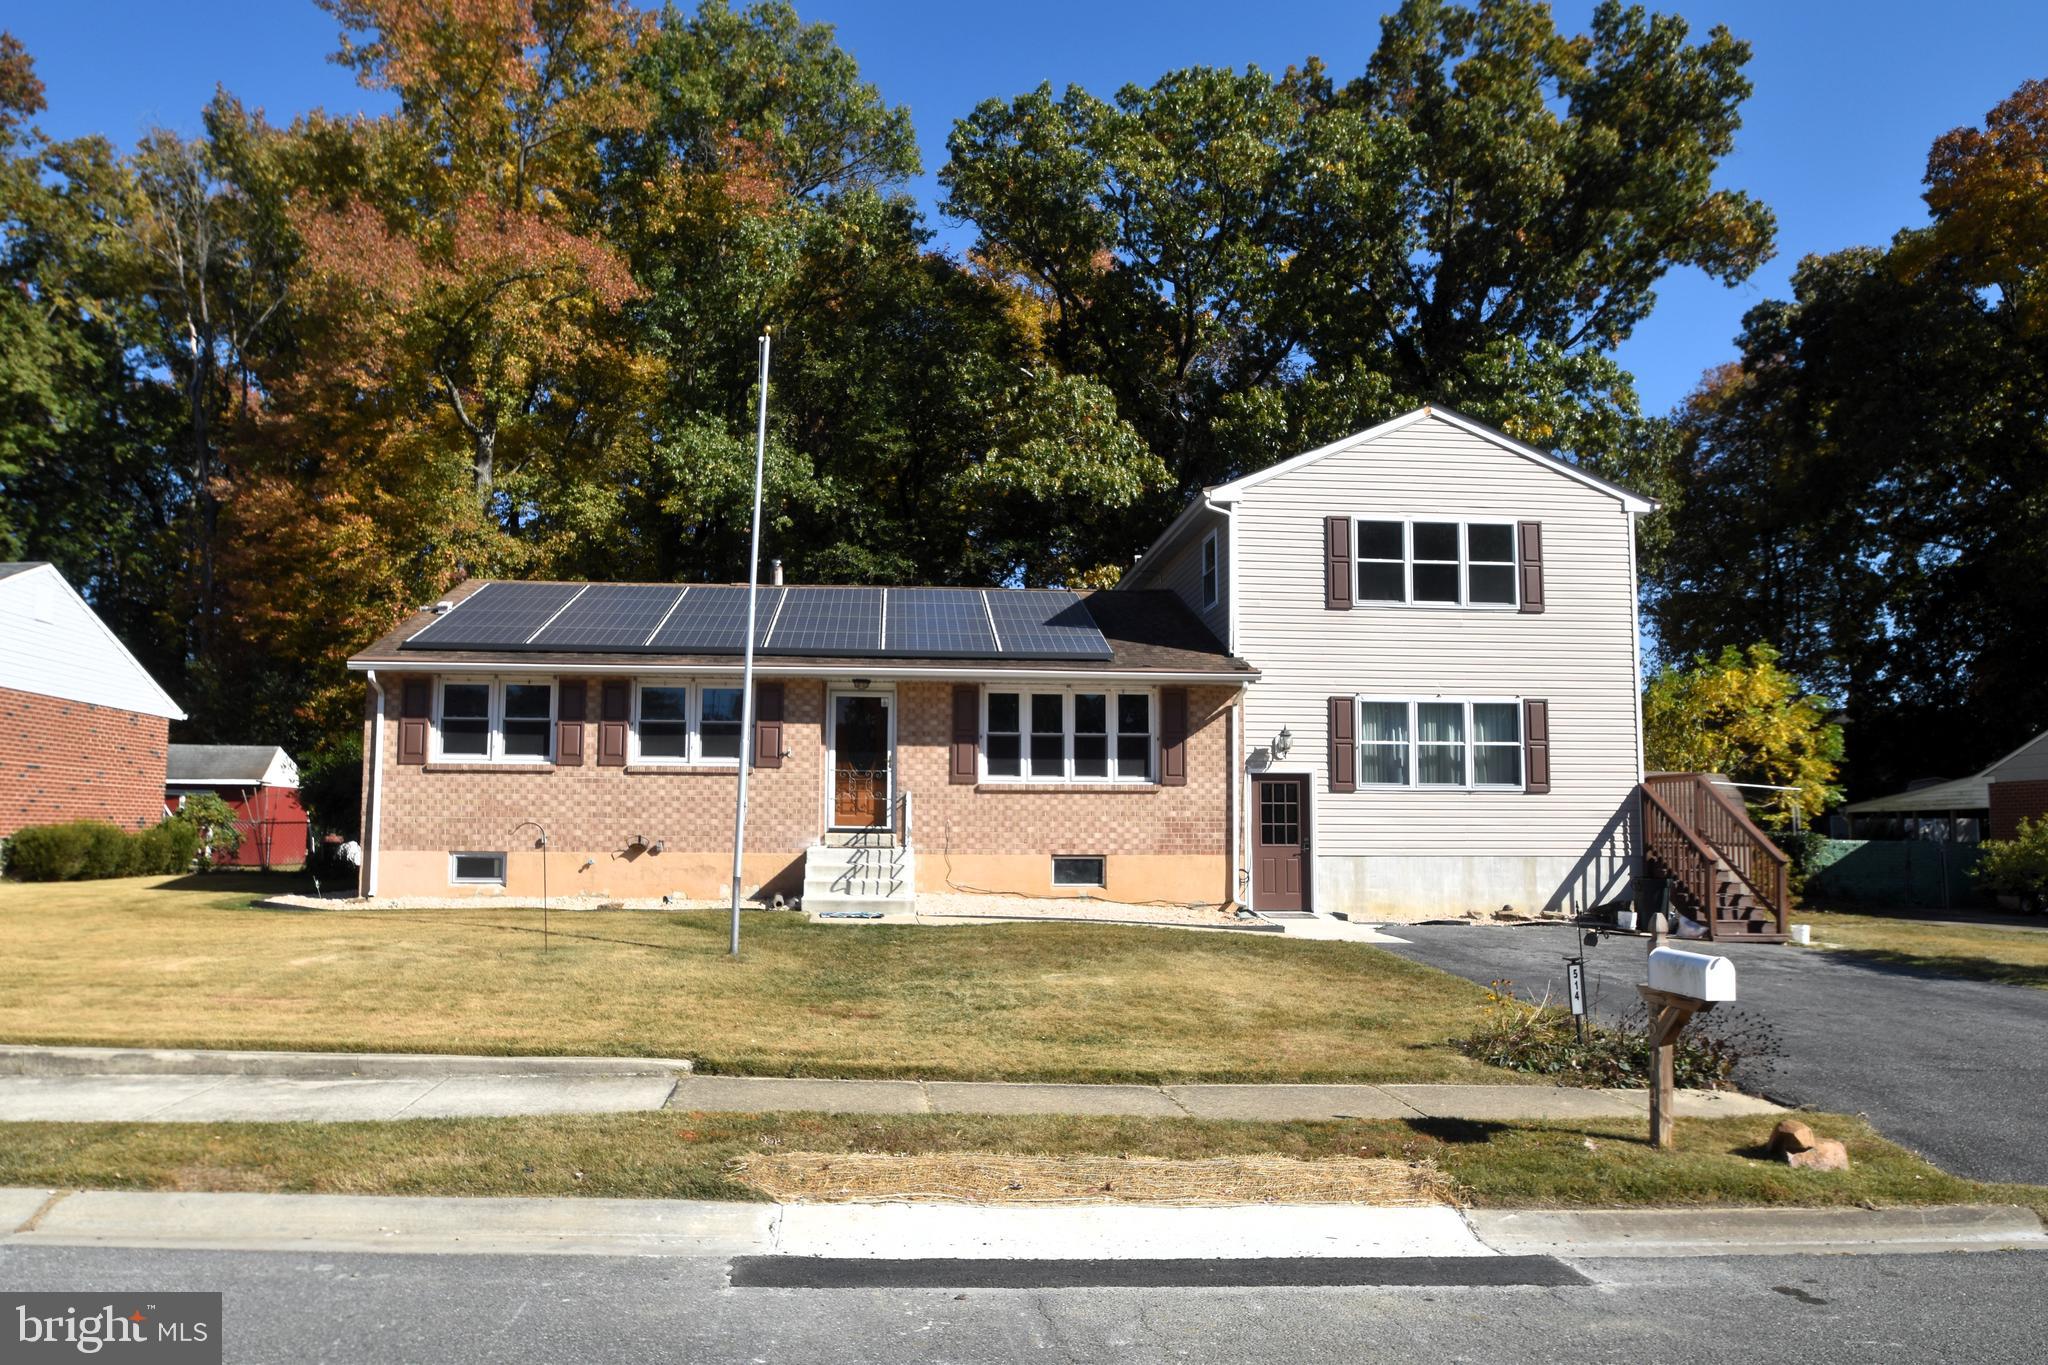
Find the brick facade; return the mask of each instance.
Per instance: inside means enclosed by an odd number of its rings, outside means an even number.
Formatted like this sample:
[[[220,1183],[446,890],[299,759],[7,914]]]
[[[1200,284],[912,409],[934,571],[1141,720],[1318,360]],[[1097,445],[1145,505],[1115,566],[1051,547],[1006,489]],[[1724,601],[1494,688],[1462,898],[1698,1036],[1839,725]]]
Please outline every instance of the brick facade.
[[[459,895],[466,889],[449,885],[449,855],[455,851],[508,852],[506,894],[537,894],[541,867],[531,828],[514,837],[519,822],[536,819],[549,829],[548,888],[552,895],[650,896],[675,892],[691,898],[716,898],[729,886],[735,780],[731,767],[599,766],[595,761],[602,690],[594,678],[586,689],[584,763],[575,766],[460,763],[401,764],[397,761],[404,675],[380,675],[385,697],[378,887],[380,897]],[[911,792],[919,888],[1051,893],[1050,861],[1053,854],[1105,855],[1112,898],[1228,900],[1231,769],[1226,718],[1238,697],[1235,687],[1190,687],[1185,786],[950,784],[951,683],[910,681],[895,688],[898,789]],[[786,678],[783,764],[751,773],[745,885],[793,894],[801,885],[804,851],[823,835],[827,819],[826,681]],[[635,836],[666,845],[660,853],[634,847]]]
[[[24,827],[85,819],[105,821],[127,829],[147,828],[162,819],[169,722],[166,718],[0,688],[0,838]]]
[[[2048,780],[1994,780],[1989,784],[1990,836],[1996,839],[2016,839],[2020,821],[2048,818]]]

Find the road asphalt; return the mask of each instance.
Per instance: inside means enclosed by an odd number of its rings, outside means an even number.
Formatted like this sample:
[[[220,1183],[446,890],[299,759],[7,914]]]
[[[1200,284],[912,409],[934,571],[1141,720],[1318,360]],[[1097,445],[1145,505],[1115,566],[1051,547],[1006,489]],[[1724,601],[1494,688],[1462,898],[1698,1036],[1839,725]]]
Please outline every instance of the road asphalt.
[[[289,1364],[344,1361],[523,1362],[662,1360],[800,1365],[852,1362],[1100,1361],[1131,1365],[1261,1362],[1346,1365],[1365,1360],[1580,1365],[1590,1361],[1683,1361],[1698,1365],[1920,1365],[1924,1362],[2038,1362],[2048,1323],[2039,1254],[1584,1260],[1567,1263],[1581,1283],[1494,1286],[1111,1288],[980,1289],[955,1287],[736,1288],[730,1259],[389,1255],[0,1246],[0,1285],[19,1290],[221,1291],[226,1360]]]
[[[1771,1068],[1749,1067],[1737,1075],[1745,1087],[1787,1104],[1866,1115],[1888,1137],[1921,1152],[1949,1171],[1979,1179],[2048,1184],[2048,1144],[2041,1141],[2042,1102],[2048,1091],[2048,990],[1967,980],[1861,960],[1846,954],[1786,945],[1675,944],[1726,955],[1737,965],[1739,1004],[1722,1012],[1747,1014],[1773,1027],[1784,1055]],[[1386,949],[1481,983],[1511,978],[1519,994],[1565,999],[1565,958],[1579,950],[1580,931],[1562,925],[1496,926],[1404,925]],[[1644,979],[1645,938],[1615,935],[1586,950],[1589,998],[1601,1013],[1615,1016],[1638,1003],[1635,986]]]

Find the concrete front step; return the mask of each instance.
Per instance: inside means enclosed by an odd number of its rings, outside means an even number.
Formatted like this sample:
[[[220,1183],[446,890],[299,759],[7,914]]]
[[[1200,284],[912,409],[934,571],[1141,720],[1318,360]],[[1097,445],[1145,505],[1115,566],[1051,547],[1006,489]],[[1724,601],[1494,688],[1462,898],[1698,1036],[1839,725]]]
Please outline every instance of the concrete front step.
[[[803,887],[803,901],[806,911],[864,909],[907,911],[914,905],[915,865],[913,852],[902,848],[855,848],[815,845],[807,851]]]

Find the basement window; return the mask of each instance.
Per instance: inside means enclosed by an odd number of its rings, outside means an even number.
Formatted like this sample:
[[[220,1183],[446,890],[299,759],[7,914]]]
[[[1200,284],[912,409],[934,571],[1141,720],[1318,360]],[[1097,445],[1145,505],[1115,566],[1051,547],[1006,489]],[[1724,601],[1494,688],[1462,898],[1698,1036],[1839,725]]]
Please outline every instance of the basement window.
[[[451,854],[450,882],[455,885],[481,885],[504,886],[506,855],[501,852],[459,852]]]
[[[1052,884],[1056,887],[1103,887],[1105,883],[1105,858],[1101,856],[1054,856],[1052,871]]]

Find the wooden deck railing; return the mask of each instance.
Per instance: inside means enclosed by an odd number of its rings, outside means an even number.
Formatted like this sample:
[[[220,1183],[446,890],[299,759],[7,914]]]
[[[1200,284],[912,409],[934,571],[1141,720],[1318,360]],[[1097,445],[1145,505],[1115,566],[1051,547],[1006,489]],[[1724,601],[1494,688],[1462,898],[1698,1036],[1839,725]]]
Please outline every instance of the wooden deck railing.
[[[1654,773],[1646,776],[1643,786],[1647,807],[1654,801],[1668,818],[1681,824],[1718,857],[1744,883],[1754,899],[1776,919],[1778,933],[1785,933],[1789,914],[1789,858],[1751,819],[1746,810],[1703,773]]]
[[[1715,900],[1716,861],[1711,849],[1694,833],[1688,821],[1670,807],[1656,789],[1647,782],[1642,786],[1645,851],[1690,903],[1690,908],[1697,917],[1710,918]]]

